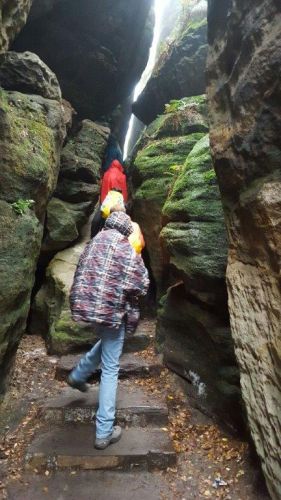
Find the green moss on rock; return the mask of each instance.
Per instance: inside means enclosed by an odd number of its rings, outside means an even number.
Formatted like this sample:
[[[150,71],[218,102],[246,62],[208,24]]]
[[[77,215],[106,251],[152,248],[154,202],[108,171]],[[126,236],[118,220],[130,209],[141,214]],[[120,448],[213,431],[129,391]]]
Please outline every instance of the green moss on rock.
[[[189,153],[197,142],[205,134],[199,133],[195,133],[187,136],[173,137],[169,137],[149,142],[147,146],[140,150],[136,157],[134,164],[133,177],[137,185],[147,180],[151,181],[152,179],[162,180],[167,177],[172,182],[175,173],[174,165],[183,165]]]
[[[181,100],[181,106],[177,106],[168,114],[158,117],[145,131],[137,146],[136,156],[131,170],[133,189],[133,204],[134,208],[133,215],[135,219],[141,226],[143,230],[155,279],[161,289],[163,267],[164,263],[159,240],[159,236],[162,226],[162,209],[174,186],[181,174],[187,158],[198,142],[205,137],[207,128],[207,119],[206,100],[205,95]]]
[[[0,394],[6,389],[9,371],[12,365],[18,344],[25,329],[30,303],[30,296],[34,281],[36,265],[39,254],[43,229],[33,211],[28,209],[22,214],[16,214],[11,205],[4,201],[0,200],[0,273],[1,277],[0,300],[0,314],[1,318],[0,333]]]
[[[70,311],[64,310],[59,318],[53,325],[50,333],[47,338],[47,345],[50,353],[61,355],[79,351],[81,349],[85,349],[93,344],[97,341],[97,337],[93,329],[92,325],[84,323],[77,323],[72,320]]]
[[[0,146],[2,153],[0,176],[0,197],[9,202],[14,202],[18,199],[34,199],[36,212],[40,217],[44,212],[47,201],[55,186],[57,180],[59,165],[59,153],[65,133],[65,128],[63,120],[61,105],[56,101],[45,99],[39,96],[30,96],[16,92],[9,92],[1,91],[0,98],[0,105],[2,112],[0,118]]]
[[[224,281],[226,266],[227,252],[226,231],[220,221],[204,222],[187,222],[170,223],[161,231],[161,238],[170,256],[170,261],[177,269],[182,271],[190,280],[202,279],[209,280],[220,279]]]
[[[172,221],[188,221],[192,220],[211,221],[223,220],[223,214],[219,190],[213,168],[211,159],[208,134],[206,135],[199,141],[198,141],[188,156],[184,166],[173,187],[172,191],[163,208],[163,214]]]

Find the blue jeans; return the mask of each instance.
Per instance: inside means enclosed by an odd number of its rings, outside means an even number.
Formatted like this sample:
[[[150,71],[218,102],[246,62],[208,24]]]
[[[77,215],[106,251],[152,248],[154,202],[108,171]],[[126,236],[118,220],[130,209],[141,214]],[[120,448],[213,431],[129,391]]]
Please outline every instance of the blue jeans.
[[[102,325],[95,325],[94,328],[100,339],[88,353],[83,357],[71,373],[71,377],[78,382],[85,382],[98,367],[101,363],[101,376],[99,394],[99,407],[96,416],[96,438],[107,438],[112,432],[115,418],[117,385],[118,383],[119,360],[122,353],[125,333],[125,326],[123,323],[118,329],[109,327]]]

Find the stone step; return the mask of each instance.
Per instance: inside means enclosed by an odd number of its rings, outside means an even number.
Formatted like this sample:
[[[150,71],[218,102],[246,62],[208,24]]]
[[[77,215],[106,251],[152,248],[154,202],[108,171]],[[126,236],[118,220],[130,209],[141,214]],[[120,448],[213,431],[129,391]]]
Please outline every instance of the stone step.
[[[103,450],[96,450],[93,446],[93,425],[71,424],[65,426],[59,426],[46,431],[37,436],[29,447],[26,456],[26,470],[34,469],[41,470],[46,468],[55,470],[76,468],[84,470],[120,470],[124,471],[141,470],[163,470],[174,465],[176,461],[176,454],[172,447],[168,433],[160,429],[149,429],[132,428],[123,431],[123,435],[120,441]]]
[[[10,480],[7,487],[9,500],[81,500],[148,500],[171,499],[171,490],[167,481],[163,481],[162,474],[144,471],[128,472],[125,475],[116,471],[105,471],[101,470],[91,471],[75,471],[75,474],[70,474],[68,470],[60,470],[47,476],[39,474],[25,473],[21,480],[14,481]],[[182,496],[176,498],[192,498],[183,491]],[[192,487],[185,483],[186,489],[190,490]]]
[[[128,381],[122,381],[119,385],[117,399],[117,409],[116,416],[118,424],[123,427],[132,426],[137,426],[141,427],[150,426],[163,426],[167,425],[168,419],[168,410],[167,405],[157,398],[146,393],[143,389]],[[42,415],[45,421],[56,423],[68,423],[73,422],[90,423],[95,415],[98,404],[98,386],[92,386],[87,393],[82,393],[67,387],[55,398],[48,400],[42,409]]]
[[[164,366],[159,362],[152,362],[145,360],[139,356],[135,354],[124,354],[121,359],[120,364],[119,378],[127,378],[132,376],[141,377],[149,377],[153,375],[159,375]],[[65,380],[66,376],[69,374],[73,367],[75,367],[81,358],[81,354],[77,355],[71,355],[63,356],[60,358],[56,367],[56,378],[59,380]],[[100,369],[93,376],[93,380],[99,378],[100,373]]]

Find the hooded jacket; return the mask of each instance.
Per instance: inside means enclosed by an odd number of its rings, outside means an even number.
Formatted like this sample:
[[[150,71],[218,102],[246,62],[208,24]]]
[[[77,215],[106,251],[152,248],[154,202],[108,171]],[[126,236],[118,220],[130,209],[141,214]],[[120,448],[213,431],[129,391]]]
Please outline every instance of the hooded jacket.
[[[125,203],[126,203],[128,198],[126,176],[124,172],[123,168],[121,164],[118,160],[114,160],[111,164],[109,168],[105,173],[102,180],[101,191],[101,204],[102,204],[108,193],[112,188],[119,188],[122,192]]]
[[[74,321],[94,322],[118,328],[127,317],[126,330],[130,333],[134,331],[138,318],[138,311],[136,298],[146,294],[149,283],[148,274],[141,257],[137,254],[128,241],[128,237],[133,231],[131,220],[129,216],[122,212],[115,212],[107,218],[103,231],[90,241],[81,256],[76,271],[70,295],[70,302],[72,314]]]
[[[121,164],[122,162],[122,153],[119,145],[115,137],[111,134],[109,137],[104,159],[101,170],[104,174],[108,169],[114,160],[118,160]]]

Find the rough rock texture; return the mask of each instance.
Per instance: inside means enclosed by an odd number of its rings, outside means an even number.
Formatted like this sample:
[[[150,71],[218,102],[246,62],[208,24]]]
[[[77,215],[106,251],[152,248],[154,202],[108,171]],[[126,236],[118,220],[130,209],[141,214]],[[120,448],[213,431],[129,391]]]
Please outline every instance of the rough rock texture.
[[[6,389],[7,379],[20,338],[24,332],[30,304],[30,295],[34,282],[35,270],[39,254],[43,230],[43,221],[48,199],[55,187],[59,168],[59,155],[65,131],[62,108],[58,102],[45,99],[39,96],[29,96],[14,92],[0,91],[0,147],[1,151],[0,186],[0,273],[1,277],[0,306],[1,321],[0,332],[0,393]],[[34,200],[33,206],[28,209],[28,200]]]
[[[125,0],[79,0],[62,0],[55,2],[51,0],[34,0],[29,18],[26,25],[14,44],[15,51],[22,51],[29,50],[36,53],[56,74],[60,83],[64,97],[71,102],[82,118],[96,119],[112,112],[117,105],[130,95],[144,68],[147,58],[152,35],[152,25],[153,17],[149,15],[152,4],[152,0],[133,0],[129,2]]]
[[[26,319],[28,315],[30,302],[30,294],[33,286],[36,264],[39,253],[43,229],[37,218],[32,210],[28,210],[22,215],[17,215],[9,203],[0,199],[0,274],[1,278],[0,301],[1,327],[0,325],[0,393],[5,392],[7,381],[7,376],[13,364],[14,357],[18,344],[25,329]]]
[[[24,25],[26,21],[32,2],[32,0],[2,0],[0,6],[0,52],[4,51],[8,49],[10,44],[14,39]]]
[[[73,247],[58,253],[51,262],[48,267],[46,273],[46,280],[42,287],[37,294],[32,309],[32,320],[29,330],[33,333],[39,333],[46,337],[47,345],[50,352],[62,352],[66,343],[71,351],[71,348],[81,344],[81,338],[85,344],[90,343],[93,337],[93,332],[87,324],[83,325],[79,325],[71,320],[71,316],[69,302],[69,294],[77,264],[80,256],[87,242],[81,242]]]
[[[93,206],[92,202],[76,203],[70,203],[62,200],[54,196],[50,201],[47,208],[45,227],[45,233],[41,251],[44,253],[57,251],[65,248],[78,239],[81,229],[86,222]]]
[[[242,391],[247,410],[250,429],[261,461],[270,493],[275,500],[281,497],[281,325],[281,290],[280,286],[281,230],[281,152],[280,141],[281,119],[280,109],[281,8],[279,3],[273,0],[257,1],[254,6],[249,0],[227,1],[212,0],[210,4],[209,19],[210,29],[209,34],[210,52],[208,66],[208,89],[210,104],[211,132],[211,145],[223,199],[230,242],[227,276],[231,322],[237,357],[240,365]]]
[[[164,359],[168,365],[192,384],[192,393],[198,400],[200,406],[219,416],[236,427],[241,423],[241,407],[239,383],[239,374],[235,359],[233,342],[229,326],[225,277],[227,254],[227,245],[222,206],[216,178],[211,161],[208,135],[198,141],[188,156],[184,165],[163,208],[164,217],[167,222],[160,236],[169,269],[169,280],[174,285],[170,287],[159,312],[158,331],[159,344],[163,343]]]
[[[20,199],[33,199],[35,203],[35,211],[38,218],[43,219],[48,199],[56,186],[60,161],[61,146],[65,135],[65,129],[62,106],[57,101],[45,99],[40,96],[30,96],[16,92],[7,92],[0,90],[1,109],[0,114],[0,140],[1,158],[0,181],[0,198],[10,203],[15,202]]]
[[[192,148],[208,129],[206,118],[207,111],[204,97],[198,97],[175,102],[171,106],[171,112],[161,116],[152,123],[145,131],[137,146],[131,170],[133,193],[133,216],[143,229],[153,274],[160,292],[163,285],[163,270],[164,262],[161,247],[157,244],[162,226],[162,209],[172,185]]]
[[[225,276],[227,253],[227,244],[222,205],[210,154],[205,96],[198,96],[170,102],[166,114],[160,116],[147,128],[138,145],[132,171],[133,201],[133,215],[143,229],[152,270],[158,286],[158,295],[164,294],[160,301],[160,308],[158,312],[157,339],[159,349],[164,353],[164,360],[169,367],[190,382],[190,394],[203,409],[219,416],[232,426],[241,424],[242,417],[239,377],[229,325]]]
[[[168,45],[162,54],[161,54],[153,74],[144,90],[138,99],[133,105],[133,112],[143,123],[148,124],[164,111],[165,104],[172,99],[179,99],[185,96],[190,96],[199,95],[205,92],[206,87],[205,76],[205,72],[207,52],[207,21],[205,19],[199,22],[189,23],[188,27],[173,44]]]
[[[99,193],[100,168],[109,133],[108,129],[88,120],[84,120],[80,125],[77,133],[69,139],[62,152],[60,172],[55,194],[48,206],[45,228],[45,235],[42,248],[42,252],[58,251],[67,247],[79,237],[82,227],[86,222],[98,199]]]
[[[40,59],[37,55],[30,52],[18,53],[12,51],[0,54],[0,84],[3,89],[17,91],[29,94],[38,94],[49,99],[61,100],[61,90],[57,78],[48,67]]]

